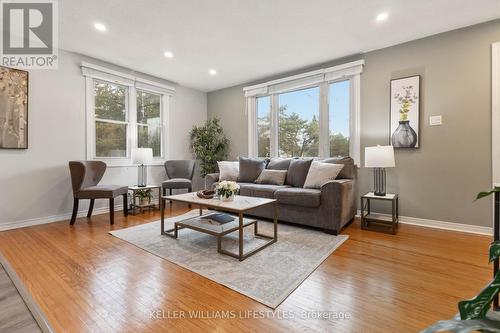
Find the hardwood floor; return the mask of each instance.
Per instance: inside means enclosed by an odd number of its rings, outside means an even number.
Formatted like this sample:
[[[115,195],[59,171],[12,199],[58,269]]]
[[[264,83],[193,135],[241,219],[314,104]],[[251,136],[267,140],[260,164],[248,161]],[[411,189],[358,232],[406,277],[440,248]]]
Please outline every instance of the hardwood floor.
[[[452,317],[457,311],[458,300],[473,297],[491,278],[491,268],[487,262],[489,237],[403,225],[396,236],[361,230],[357,221],[343,231],[351,237],[314,272],[274,311],[238,293],[142,250],[110,235],[108,231],[156,220],[160,217],[158,212],[147,212],[143,215],[123,217],[120,211],[115,216],[115,226],[108,225],[108,215],[98,215],[89,220],[80,217],[73,228],[61,222],[8,231],[0,232],[0,251],[11,264],[57,332],[321,332],[417,332],[435,321]],[[187,206],[174,204],[171,215],[187,212]],[[188,311],[203,317],[199,319],[175,318],[189,315]],[[326,311],[330,319],[317,319],[318,311]],[[335,312],[345,312],[349,318],[335,319]],[[247,317],[223,319],[216,317],[224,314]]]

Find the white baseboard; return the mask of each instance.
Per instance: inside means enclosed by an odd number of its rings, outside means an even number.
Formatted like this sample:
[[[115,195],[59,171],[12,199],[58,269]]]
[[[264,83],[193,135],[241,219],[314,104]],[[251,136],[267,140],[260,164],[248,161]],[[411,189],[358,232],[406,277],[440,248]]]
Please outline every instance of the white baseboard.
[[[65,222],[69,221],[71,217],[71,213],[62,214],[49,216],[30,219],[25,220],[21,220],[9,222],[4,222],[0,223],[0,231],[2,231],[20,228],[31,226],[44,224],[56,222]],[[95,208],[93,211],[93,215],[108,213],[109,211],[109,207],[102,207],[100,208]],[[81,210],[77,213],[77,217],[83,217],[87,215],[87,209]],[[115,211],[119,211],[123,210],[123,205],[115,205]]]
[[[434,220],[412,217],[403,216],[399,216],[399,222],[403,224],[407,224],[430,228],[434,228],[439,229],[478,234],[485,235],[493,235],[493,228],[491,227],[479,226],[471,225],[449,222]],[[386,217],[390,217],[390,214],[377,213],[373,213],[374,215],[378,215]],[[360,211],[358,210],[357,216],[360,217]]]

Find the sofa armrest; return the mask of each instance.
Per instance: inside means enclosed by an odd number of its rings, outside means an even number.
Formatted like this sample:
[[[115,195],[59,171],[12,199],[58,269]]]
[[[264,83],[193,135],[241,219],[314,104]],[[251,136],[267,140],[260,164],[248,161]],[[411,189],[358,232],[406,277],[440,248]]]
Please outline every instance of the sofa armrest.
[[[338,179],[327,182],[321,187],[321,204],[325,209],[325,214],[330,215],[330,218],[324,217],[325,221],[329,221],[329,223],[333,223],[333,225],[325,226],[325,228],[329,229],[333,227],[334,230],[338,231],[356,215],[357,201],[357,185],[355,179]]]
[[[212,174],[207,174],[205,177],[205,189],[213,190],[213,184],[219,181],[219,173],[210,173]]]

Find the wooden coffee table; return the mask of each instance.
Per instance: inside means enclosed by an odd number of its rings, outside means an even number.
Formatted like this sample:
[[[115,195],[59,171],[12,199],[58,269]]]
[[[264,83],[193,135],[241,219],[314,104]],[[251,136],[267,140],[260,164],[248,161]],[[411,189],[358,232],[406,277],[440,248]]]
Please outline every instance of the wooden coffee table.
[[[162,196],[160,201],[161,219],[161,234],[177,239],[180,229],[187,228],[208,234],[217,237],[217,242],[218,252],[238,259],[242,261],[277,241],[277,226],[278,216],[277,201],[273,199],[260,198],[236,195],[234,201],[227,202],[216,199],[202,199],[196,196],[196,192],[167,196]],[[199,206],[199,216],[179,221],[174,223],[174,228],[165,231],[164,220],[165,200],[181,202]],[[251,209],[268,204],[274,204],[274,235],[270,236],[258,233],[258,221],[254,219],[244,217],[245,212]],[[234,221],[224,224],[219,225],[202,222],[200,218],[203,216],[203,207],[238,215]],[[243,243],[243,229],[249,225],[254,225],[254,233],[256,237],[267,239],[266,243],[246,253],[244,252]],[[239,244],[239,250],[237,254],[223,249],[221,245],[222,241],[222,237],[238,230]]]

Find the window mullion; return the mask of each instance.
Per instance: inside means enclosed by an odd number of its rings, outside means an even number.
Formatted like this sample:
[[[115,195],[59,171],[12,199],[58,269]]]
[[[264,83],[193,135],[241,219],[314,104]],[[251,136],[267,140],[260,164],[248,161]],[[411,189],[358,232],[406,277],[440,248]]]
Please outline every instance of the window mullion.
[[[131,150],[138,147],[138,139],[137,116],[137,97],[136,99],[137,94],[136,87],[134,86],[129,88],[128,100],[128,108],[127,112],[129,125],[128,128],[129,137],[127,141],[128,143],[127,152],[127,156],[131,159]]]
[[[270,157],[278,157],[279,135],[279,99],[277,94],[270,95],[271,111],[271,122],[270,127],[271,125],[270,136]]]
[[[325,158],[329,156],[329,94],[329,86],[327,82],[322,82],[319,87],[320,88],[319,119],[319,157]]]

